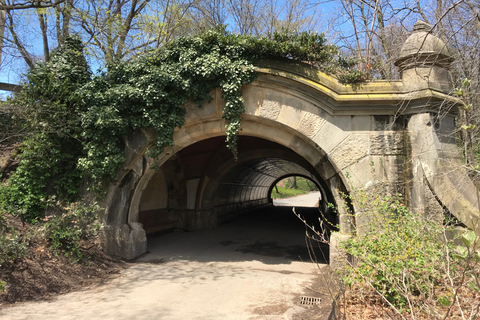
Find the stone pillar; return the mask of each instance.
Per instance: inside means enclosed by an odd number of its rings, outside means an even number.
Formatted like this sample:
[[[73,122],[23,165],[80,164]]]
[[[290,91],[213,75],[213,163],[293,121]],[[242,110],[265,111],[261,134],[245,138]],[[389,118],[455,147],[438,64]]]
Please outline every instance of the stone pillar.
[[[428,196],[431,194],[431,190],[428,190],[428,183],[426,179],[426,175],[432,175],[436,169],[436,161],[437,155],[435,151],[437,146],[435,139],[435,134],[432,121],[432,115],[427,113],[412,115],[407,126],[407,131],[409,139],[409,160],[407,164],[409,168],[409,173],[406,177],[407,181],[407,194],[411,209],[418,212],[430,213],[430,207],[435,207],[431,202],[429,206]],[[443,219],[443,213],[440,211],[441,217],[435,217],[436,220]]]
[[[144,254],[147,252],[147,241],[145,232],[141,223],[130,222],[129,224],[117,225],[106,225],[103,230],[105,252],[109,255],[115,256],[127,260],[131,260]]]
[[[418,112],[410,117],[407,127],[408,149],[407,163],[409,175],[406,175],[410,205],[413,210],[424,212],[427,218],[443,221],[443,213],[446,209],[469,227],[480,233],[479,195],[477,189],[473,184],[462,164],[456,144],[454,135],[456,106],[454,101],[424,99],[424,106],[420,105],[416,107]],[[428,91],[436,91],[448,95],[452,90],[448,69],[453,60],[452,56],[445,43],[434,35],[431,26],[422,21],[416,21],[412,35],[406,41],[402,48],[399,58],[395,63],[400,69],[404,88],[417,97],[429,97]]]
[[[409,185],[409,197],[412,209],[425,212],[426,216],[432,219],[444,219],[438,215],[443,213],[444,208],[466,225],[480,234],[480,206],[479,202],[480,196],[478,190],[469,177],[462,163],[459,152],[455,143],[454,134],[455,128],[453,116],[446,116],[435,126],[435,115],[428,113],[419,113],[411,116],[408,126],[410,157],[409,162],[411,170]]]

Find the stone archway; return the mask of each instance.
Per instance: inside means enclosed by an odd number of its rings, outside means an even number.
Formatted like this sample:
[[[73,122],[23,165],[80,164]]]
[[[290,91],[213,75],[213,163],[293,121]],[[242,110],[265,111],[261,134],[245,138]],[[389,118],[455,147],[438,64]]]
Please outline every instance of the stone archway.
[[[337,80],[308,65],[285,61],[264,61],[257,67],[258,79],[242,88],[245,105],[241,135],[275,143],[277,153],[283,148],[298,156],[307,174],[312,174],[336,203],[341,202],[337,191],[363,188],[381,181],[405,194],[409,206],[416,210],[442,211],[442,207],[458,214],[462,221],[479,232],[478,192],[461,168],[454,138],[456,103],[447,96],[449,88],[445,78],[449,60],[427,59],[436,53],[421,47],[425,41],[441,41],[422,29],[417,29],[411,37],[421,46],[416,50],[402,50],[402,57],[398,62],[402,75],[402,80],[387,82],[370,82],[358,87],[341,85]],[[139,221],[140,211],[153,208],[142,204],[142,197],[156,171],[152,167],[154,161],[144,154],[155,138],[155,133],[147,128],[132,133],[125,140],[125,164],[110,187],[104,202],[105,210],[105,248],[108,253],[130,260],[146,251],[145,231]],[[221,179],[229,173],[242,175],[234,163],[228,159],[220,165],[212,164],[218,179],[210,179],[215,173],[193,180],[179,173],[177,183],[185,178],[185,199],[189,210],[211,212],[210,222],[215,225],[219,205],[232,206],[252,200],[251,204],[261,205],[267,182],[258,175],[249,176],[260,181],[258,188],[230,188],[231,194],[223,197],[224,203],[209,196],[214,193],[222,182],[237,183]],[[174,133],[175,146],[166,149],[154,162],[160,166],[197,143],[225,135],[225,122],[222,118],[223,100],[218,88],[212,92],[212,99],[201,108],[186,104],[186,124]],[[244,155],[247,167],[254,170],[257,166],[272,164],[275,157],[266,155],[269,160],[260,163],[262,151],[257,149],[250,156]],[[354,222],[340,219],[340,233],[348,233],[350,224]],[[196,219],[193,228],[209,223]],[[172,175],[172,169],[162,171],[165,176]],[[445,102],[451,103],[449,110],[444,110]],[[407,49],[414,45],[408,40]],[[294,161],[280,157],[281,161]],[[460,190],[459,179],[463,183]]]
[[[323,150],[313,142],[302,134],[270,120],[249,119],[244,119],[244,126],[240,140],[244,138],[257,141],[265,141],[266,148],[260,147],[245,151],[241,147],[238,160],[234,160],[230,151],[225,149],[223,153],[229,155],[229,159],[219,158],[221,163],[210,161],[205,175],[196,181],[194,194],[184,198],[185,203],[196,203],[193,207],[185,208],[183,227],[191,228],[212,227],[227,215],[235,214],[236,209],[248,209],[269,204],[269,191],[273,183],[281,176],[288,174],[299,174],[308,176],[322,186],[325,201],[337,203],[341,201],[337,190],[347,191],[347,186],[341,172],[332,164]],[[109,247],[118,248],[112,253],[116,255],[138,256],[146,250],[145,241],[145,231],[139,221],[144,213],[141,209],[151,209],[152,201],[142,202],[152,186],[156,184],[156,188],[167,189],[165,182],[160,182],[165,176],[165,170],[162,166],[175,155],[182,155],[182,150],[188,150],[188,147],[215,137],[224,145],[224,133],[220,130],[216,132],[205,131],[204,122],[188,124],[175,133],[176,144],[173,150],[164,153],[157,161],[156,168],[151,166],[152,160],[146,156],[138,157],[118,185],[116,196],[110,202],[117,204],[109,208],[109,214],[115,216],[106,218],[110,223],[106,226],[116,235],[113,239],[120,240]],[[289,164],[296,168],[288,170],[277,167],[276,174],[263,182],[263,193],[257,194],[255,200],[252,191],[247,195],[247,188],[237,192],[243,197],[252,198],[239,201],[228,199],[221,203],[213,196],[217,194],[219,184],[226,183],[221,181],[224,177],[238,169],[239,165],[256,165],[260,163],[272,165],[276,161],[278,166]],[[208,121],[209,126],[216,128],[222,127],[224,121],[219,118]],[[162,208],[156,209],[167,209],[162,195],[155,200]],[[340,224],[343,231],[348,230],[347,221]],[[186,194],[191,179],[184,182]],[[122,238],[127,240],[125,245],[119,244]],[[120,216],[117,209],[122,205],[123,209]],[[251,177],[254,179],[259,177],[260,173]],[[195,137],[198,142],[193,142],[191,137]],[[189,140],[190,144],[184,142]],[[173,214],[178,216],[179,212]]]

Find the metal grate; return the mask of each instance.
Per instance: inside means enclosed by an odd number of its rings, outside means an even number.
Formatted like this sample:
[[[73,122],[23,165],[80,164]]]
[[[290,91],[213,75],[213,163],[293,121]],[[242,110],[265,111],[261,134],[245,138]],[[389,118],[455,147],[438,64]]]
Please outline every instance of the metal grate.
[[[321,302],[321,298],[312,297],[302,296],[301,299],[300,304],[303,305],[315,305],[320,303]]]

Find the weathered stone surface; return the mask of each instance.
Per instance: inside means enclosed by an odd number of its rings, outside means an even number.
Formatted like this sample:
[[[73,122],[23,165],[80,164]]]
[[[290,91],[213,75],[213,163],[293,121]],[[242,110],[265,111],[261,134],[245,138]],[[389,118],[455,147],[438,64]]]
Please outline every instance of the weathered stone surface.
[[[130,165],[140,157],[142,156],[148,146],[150,142],[146,135],[146,130],[136,130],[128,135],[125,139],[125,159],[126,157],[125,164]],[[153,134],[149,138],[154,138]]]
[[[217,113],[217,108],[215,100],[210,101],[206,102],[201,106],[198,106],[197,104],[190,102],[187,103],[184,108],[185,108],[186,112],[185,119],[186,121],[193,120],[197,120],[208,117],[209,116]],[[213,95],[215,95],[215,91],[214,90]]]
[[[361,132],[369,132],[372,130],[373,122],[373,117],[371,116],[353,116],[351,122],[352,120],[352,131]]]
[[[325,118],[326,122],[320,129],[317,134],[313,137],[313,141],[319,145],[324,151],[328,153],[332,151],[335,147],[350,135],[352,131],[352,117],[348,116],[337,116],[335,117],[329,116]]]
[[[241,87],[242,93],[244,101],[245,109],[245,114],[252,115],[258,115],[260,107],[261,107],[261,103],[265,94],[265,90],[257,88],[254,83],[249,84],[251,85]]]
[[[389,133],[375,133],[370,135],[370,155],[397,155],[404,154],[404,136],[403,132],[391,132]]]
[[[276,130],[275,133],[274,137],[276,141],[277,141],[283,145],[287,146],[290,145],[290,144],[294,137],[294,134],[291,133],[287,131],[280,130]]]
[[[259,110],[259,116],[265,118],[273,120],[276,120],[278,117],[282,108],[282,106],[279,101],[270,100],[264,99]]]
[[[440,203],[438,202],[437,198],[433,193],[431,189],[426,184],[425,193],[425,211],[424,213],[426,218],[430,221],[436,221],[440,223],[443,223],[444,219],[444,210]]]
[[[351,134],[348,138],[343,141],[332,151],[331,156],[333,160],[337,165],[341,169],[358,161],[367,155],[368,151],[369,143],[369,136],[366,134]]]
[[[388,192],[399,192],[404,194],[404,190],[400,190],[400,185],[404,183],[405,178],[404,173],[404,169],[405,165],[404,160],[404,156],[369,155],[360,160],[344,168],[342,172],[346,175],[350,176],[349,185],[356,188],[362,189],[373,185],[380,184],[384,187],[391,186],[392,189]]]
[[[147,252],[147,241],[145,231],[140,223],[131,223],[130,225],[126,224],[118,225],[106,225],[103,231],[104,243],[104,247],[107,254],[127,260],[133,259]]]
[[[298,127],[298,131],[310,138],[313,138],[326,122],[326,119],[316,114],[308,112],[305,112],[302,118]]]
[[[350,235],[337,232],[331,234],[330,241],[330,245],[329,256],[330,266],[333,270],[337,271],[344,270],[347,264],[352,262],[341,247],[341,243],[348,241]]]
[[[337,172],[331,161],[329,160],[327,156],[324,156],[315,166],[315,168],[320,172],[322,172],[323,178],[327,180],[329,179],[336,174],[337,174]]]
[[[425,113],[411,116],[408,126],[408,130],[411,154],[412,179],[409,190],[413,208],[417,210],[425,210],[428,202],[428,195],[425,179],[431,188],[431,190],[441,203],[444,206],[470,228],[480,234],[480,214],[479,210],[480,206],[477,186],[475,186],[458,158],[449,158],[442,154],[443,149],[453,149],[440,141],[437,136],[437,132],[432,125],[432,121],[431,114]]]
[[[294,129],[298,129],[297,128],[303,115],[303,110],[295,108],[295,107],[287,105],[283,105],[278,118],[277,120],[278,122],[290,127]]]

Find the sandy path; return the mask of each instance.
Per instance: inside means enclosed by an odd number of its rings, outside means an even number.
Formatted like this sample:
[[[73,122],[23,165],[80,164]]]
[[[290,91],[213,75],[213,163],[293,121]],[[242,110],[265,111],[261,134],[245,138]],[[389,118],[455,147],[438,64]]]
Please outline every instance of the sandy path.
[[[311,192],[307,194],[294,197],[290,198],[277,199],[273,200],[273,204],[276,206],[284,206],[307,207],[311,207],[318,206],[319,198],[320,200],[321,195],[319,191],[315,191],[317,192]]]
[[[303,226],[285,207],[276,210],[264,210],[214,229],[191,232],[178,231],[149,240],[149,253],[122,271],[121,276],[102,286],[60,296],[51,301],[22,303],[0,310],[0,320],[40,319],[228,319],[303,319],[302,313],[316,311],[299,304],[300,295],[313,296],[309,288],[318,273],[318,266],[310,262],[305,244]]]

